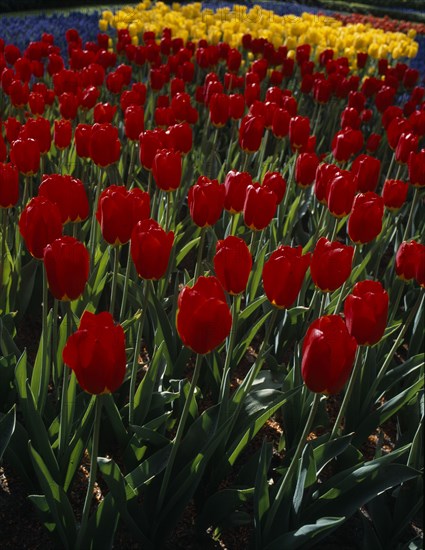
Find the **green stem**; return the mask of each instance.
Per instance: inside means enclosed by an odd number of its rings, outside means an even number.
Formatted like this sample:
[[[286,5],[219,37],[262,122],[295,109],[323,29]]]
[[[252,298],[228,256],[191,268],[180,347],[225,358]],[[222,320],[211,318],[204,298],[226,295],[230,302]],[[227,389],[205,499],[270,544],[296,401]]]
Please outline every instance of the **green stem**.
[[[0,252],[0,296],[3,296],[3,283],[4,267],[6,259],[6,245],[7,233],[8,211],[4,208],[0,208],[1,220],[1,242],[0,247],[1,245]],[[6,311],[6,306],[7,300],[5,299],[5,307],[4,311]],[[1,302],[0,305],[1,308]]]
[[[345,411],[349,401],[355,384],[358,373],[361,369],[363,356],[363,346],[359,346],[357,349],[357,354],[355,362],[350,378],[341,406],[336,419],[330,436],[330,441],[336,437],[337,437],[342,419],[344,417]]]
[[[127,189],[131,189],[134,185],[134,183],[130,184],[133,174],[136,160],[137,156],[137,143],[135,142],[131,142],[130,149],[131,147],[130,162],[129,168],[126,180],[126,187]]]
[[[96,396],[95,420],[94,421],[92,446],[91,459],[91,463],[89,479],[83,510],[81,523],[78,535],[76,546],[77,550],[83,550],[86,546],[87,541],[84,540],[90,512],[90,507],[93,495],[93,491],[97,473],[97,464],[101,415],[103,400],[103,395],[101,394]]]
[[[111,291],[110,306],[109,311],[113,317],[114,316],[115,302],[116,296],[117,282],[119,263],[120,245],[114,247],[110,247],[114,249],[114,259],[112,279]]]
[[[93,206],[89,241],[90,261],[90,271],[92,270],[95,263],[95,258],[94,258],[97,239],[97,227],[96,212],[102,185],[102,179],[103,178],[99,177],[96,187],[95,200]]]
[[[403,236],[403,241],[406,241],[409,236],[410,230],[412,224],[414,213],[415,210],[419,199],[419,187],[415,188],[414,196],[412,201],[406,226]]]
[[[128,242],[128,254],[125,273],[124,285],[123,290],[123,295],[120,310],[119,318],[121,323],[122,322],[125,314],[125,310],[127,302],[129,282],[130,277],[131,263],[132,259],[131,258],[131,242]]]
[[[203,251],[205,239],[207,227],[202,227],[201,230],[200,240],[198,248],[197,258],[196,263],[194,277],[194,282],[196,282],[199,277],[201,272]]]
[[[315,393],[308,418],[292,459],[284,478],[279,487],[272,505],[267,516],[267,520],[265,528],[266,535],[271,529],[285,491],[287,483],[291,480],[298,466],[298,462],[305,445],[307,436],[309,435],[313,422],[317,412],[321,397],[321,394]]]
[[[165,231],[168,232],[170,227],[171,216],[172,206],[172,196],[170,191],[166,193],[166,207],[165,205],[166,210]]]
[[[144,290],[142,307],[142,311],[139,317],[138,322],[136,339],[133,360],[130,380],[129,397],[129,424],[134,424],[134,401],[136,381],[138,366],[138,361],[141,345],[141,341],[143,333],[144,324],[147,314],[149,295],[151,284],[151,280],[144,280]]]
[[[384,181],[390,179],[390,177],[394,163],[395,160],[395,156],[394,152],[393,152],[390,163],[386,176]]]
[[[334,225],[330,240],[334,242],[337,235],[337,231],[339,223],[339,218],[336,217],[334,221]]]
[[[164,477],[162,482],[157,504],[157,513],[161,510],[166,494],[175,459],[178,451],[180,442],[182,438],[186,422],[194,395],[200,372],[203,356],[197,353],[195,366],[187,398],[185,402],[181,418],[180,419],[175,437],[172,443],[171,453],[165,470]]]
[[[265,153],[267,146],[270,132],[267,128],[265,134],[263,141],[262,139],[260,153],[258,157],[258,165],[257,180],[260,180]]]
[[[59,429],[59,455],[62,457],[68,444],[69,423],[68,412],[68,395],[69,373],[67,368],[63,367],[63,377],[61,397],[60,422]],[[70,302],[65,302],[64,304],[66,311],[67,341],[72,331],[72,311]]]
[[[241,300],[241,296],[240,294],[236,296],[233,296],[231,309],[232,319],[232,323],[231,328],[230,335],[227,342],[226,357],[224,365],[219,397],[219,401],[222,405],[228,394],[228,375],[230,371],[231,362],[236,338],[239,311],[240,307]]]
[[[39,393],[40,397],[39,408],[41,415],[44,408],[49,380],[50,368],[48,357],[48,326],[47,328],[48,320],[48,286],[46,270],[44,264],[42,267],[43,271],[42,292],[42,351],[43,349],[42,358],[42,364],[43,366],[40,378],[40,389]]]

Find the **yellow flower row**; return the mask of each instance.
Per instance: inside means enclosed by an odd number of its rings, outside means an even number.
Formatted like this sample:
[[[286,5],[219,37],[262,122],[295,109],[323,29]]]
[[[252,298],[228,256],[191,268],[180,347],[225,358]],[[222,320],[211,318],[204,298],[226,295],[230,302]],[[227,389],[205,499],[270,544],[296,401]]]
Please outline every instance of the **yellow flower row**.
[[[367,52],[372,58],[383,58],[391,56],[395,59],[402,57],[414,58],[418,51],[418,43],[414,40],[415,34],[413,30],[406,34],[399,32],[388,32],[363,24],[350,24],[345,26],[332,17],[303,13],[300,17],[292,15],[280,15],[256,5],[250,9],[243,5],[234,5],[232,9],[226,7],[215,10],[203,9],[200,2],[182,5],[175,3],[170,6],[160,2],[153,4],[149,0],[145,0],[136,6],[127,6],[114,13],[108,10],[103,12],[99,24],[100,30],[105,31],[110,27],[117,29],[128,28],[134,44],[139,44],[140,36],[146,31],[153,31],[159,36],[164,27],[171,28],[173,36],[195,41],[203,38],[214,44],[224,40],[234,47],[239,46],[243,35],[249,33],[254,38],[262,37],[268,39],[276,47],[283,45],[287,46],[292,57],[298,45],[308,43],[315,47],[316,55],[328,48],[332,48],[337,55],[345,55],[354,63],[357,52]]]

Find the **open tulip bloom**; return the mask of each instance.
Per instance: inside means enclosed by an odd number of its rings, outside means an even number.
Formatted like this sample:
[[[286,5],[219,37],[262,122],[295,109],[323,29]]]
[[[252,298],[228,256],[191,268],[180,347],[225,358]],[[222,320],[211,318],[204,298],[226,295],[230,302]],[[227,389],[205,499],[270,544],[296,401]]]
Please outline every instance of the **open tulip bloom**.
[[[417,518],[421,510],[423,353],[425,136],[424,25],[352,14],[287,14],[299,8],[280,2],[268,7],[149,3],[127,8],[49,16],[0,17],[0,455],[5,481],[13,468],[57,547],[79,550],[126,545],[149,549],[181,546],[180,527],[189,523],[199,536],[225,546],[230,535],[241,546],[267,550],[320,547],[346,520],[367,509],[363,539],[352,544],[381,548],[418,547]],[[13,547],[6,528],[1,543]],[[89,467],[87,488],[80,473]],[[87,493],[80,511],[78,496]]]

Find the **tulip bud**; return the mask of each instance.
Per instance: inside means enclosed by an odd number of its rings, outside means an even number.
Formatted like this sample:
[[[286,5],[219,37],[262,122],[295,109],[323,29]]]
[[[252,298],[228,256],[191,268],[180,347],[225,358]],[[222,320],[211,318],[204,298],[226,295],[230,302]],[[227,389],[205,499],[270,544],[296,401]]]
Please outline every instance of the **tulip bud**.
[[[405,281],[416,280],[420,286],[425,287],[425,245],[413,240],[402,242],[396,254],[395,263],[395,269],[398,276]]]
[[[166,273],[169,262],[170,255],[174,240],[174,234],[171,230],[167,234],[155,220],[149,218],[140,221],[135,225],[131,234],[131,256],[137,272],[141,278],[149,280],[157,280],[163,277]]]
[[[360,193],[355,197],[352,210],[348,220],[347,228],[350,239],[354,242],[364,244],[371,241],[379,235],[382,229],[382,222],[384,207],[384,201],[381,197],[372,192],[368,192],[364,194]]]
[[[205,176],[200,176],[196,184],[189,189],[188,198],[188,203],[190,214],[195,224],[201,227],[211,226],[215,224],[221,216],[224,205],[226,191],[225,186],[220,184],[217,180],[211,180]]]
[[[15,206],[19,198],[19,171],[10,163],[0,163],[0,208],[9,208]]]
[[[407,198],[408,190],[408,184],[402,180],[390,179],[385,181],[382,191],[382,197],[384,201],[384,204],[387,209],[392,211],[396,211],[402,207],[405,202]]]
[[[249,249],[244,240],[238,237],[230,235],[226,239],[217,241],[216,252],[214,258],[214,268],[218,279],[224,288],[229,294],[236,295],[245,291],[252,266],[252,258]]]
[[[267,227],[276,213],[277,205],[277,197],[275,193],[258,183],[254,182],[247,187],[243,210],[244,218],[244,222],[250,229],[259,231]]]
[[[162,149],[156,152],[156,154],[153,160],[152,169],[152,174],[158,188],[164,191],[173,191],[180,187],[182,170],[181,153],[172,150]]]
[[[310,270],[312,279],[315,285],[324,292],[332,292],[341,287],[351,274],[353,254],[355,248],[321,237],[317,243],[311,258]]]
[[[44,197],[39,196],[30,200],[21,213],[19,221],[19,230],[31,255],[38,259],[42,259],[45,247],[53,241],[62,235],[62,228],[61,215],[58,207],[53,203]]]

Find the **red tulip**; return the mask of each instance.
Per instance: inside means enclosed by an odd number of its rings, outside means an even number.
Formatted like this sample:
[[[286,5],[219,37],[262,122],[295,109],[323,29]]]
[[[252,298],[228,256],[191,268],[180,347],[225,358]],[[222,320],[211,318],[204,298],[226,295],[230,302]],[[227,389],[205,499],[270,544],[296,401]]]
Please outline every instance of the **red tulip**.
[[[252,258],[248,247],[243,239],[231,235],[224,239],[217,242],[216,251],[214,258],[214,267],[216,275],[223,287],[229,294],[236,295],[245,291],[252,266]]]
[[[408,160],[408,168],[409,180],[412,186],[421,188],[425,186],[425,149],[422,149],[418,152],[411,151]]]
[[[411,152],[416,153],[419,141],[418,136],[413,133],[409,132],[407,133],[402,133],[399,138],[395,152],[395,158],[398,163],[403,164],[407,164]]]
[[[139,276],[144,279],[157,280],[163,277],[167,270],[171,251],[174,241],[174,233],[170,231],[167,234],[155,220],[149,218],[140,221],[135,225],[131,234],[131,256]]]
[[[282,138],[289,134],[289,127],[291,116],[287,109],[279,107],[274,111],[272,123],[272,131],[275,137]]]
[[[314,180],[315,182],[316,173],[319,163],[319,159],[315,153],[309,153],[305,152],[307,153],[302,153],[297,156],[295,166],[295,181],[298,186],[302,188],[306,188],[313,184]]]
[[[261,143],[265,125],[264,117],[247,115],[242,118],[239,130],[239,145],[246,153],[253,153],[259,150]]]
[[[276,212],[277,206],[277,197],[275,193],[266,187],[255,182],[247,186],[243,212],[245,225],[253,230],[261,230],[268,226]]]
[[[230,116],[229,110],[230,104],[229,96],[223,93],[217,93],[212,95],[209,104],[209,112],[210,120],[213,125],[217,127],[223,127],[227,122]]]
[[[233,120],[237,120],[241,119],[244,113],[245,109],[245,103],[244,98],[242,94],[231,94],[229,97],[229,117],[233,119]]]
[[[382,191],[382,197],[384,201],[384,204],[387,209],[392,211],[396,211],[402,207],[405,202],[407,198],[408,190],[408,184],[402,180],[390,179],[385,181]]]
[[[142,166],[148,170],[152,170],[152,165],[156,154],[158,150],[162,148],[163,144],[160,133],[154,130],[148,130],[143,132],[139,136],[139,156]]]
[[[85,286],[87,282],[89,273],[89,254],[85,245],[74,238],[69,236],[65,236],[57,239],[45,247],[43,256],[49,288],[52,294],[57,300],[66,301],[71,301],[77,299],[83,294]]]
[[[280,246],[271,255],[269,259],[264,265],[262,276],[263,280],[263,287],[268,299],[275,307],[289,309],[295,301],[299,293],[307,270],[310,264],[311,253],[302,255],[302,247],[300,246],[293,248],[289,246]]]
[[[9,208],[17,204],[19,197],[19,171],[10,163],[0,163],[0,208]]]
[[[103,312],[96,315],[86,310],[81,319],[79,329],[69,337],[63,351],[63,360],[75,373],[78,382],[84,391],[93,394],[111,393],[118,389],[124,378],[126,367],[125,336],[121,325],[115,325],[111,313]]]
[[[278,205],[282,201],[285,194],[286,188],[286,182],[282,175],[278,172],[266,172],[262,182],[262,186],[272,191],[276,196],[276,201]]]
[[[89,150],[91,158],[95,164],[102,167],[106,167],[118,161],[120,157],[121,144],[118,135],[118,129],[110,124],[99,124],[95,123],[92,127],[90,134]]]
[[[356,190],[356,182],[351,173],[345,170],[339,170],[334,176],[329,179],[326,189],[326,200],[330,213],[334,216],[338,218],[346,216],[351,212]]]
[[[148,193],[136,188],[129,191],[123,186],[111,185],[102,192],[99,199],[96,217],[101,227],[102,235],[106,242],[114,246],[125,244],[130,240],[133,229],[139,221],[149,218],[150,214],[150,198]]]
[[[289,140],[291,145],[292,151],[301,149],[306,147],[310,133],[310,120],[308,117],[296,116],[291,118],[289,125]]]
[[[179,187],[181,182],[182,168],[181,154],[175,151],[166,149],[158,150],[153,160],[152,169],[152,174],[158,188],[164,191],[170,192],[175,190]]]
[[[52,202],[57,205],[61,213],[61,219],[63,224],[70,222],[77,222],[87,219],[89,212],[89,207],[88,198],[83,184],[80,180],[69,175],[52,174],[46,175],[42,175],[42,181],[39,187],[39,196],[44,196]]]
[[[331,148],[332,146],[332,153],[335,159],[339,162],[347,162],[351,157],[359,152],[363,145],[363,133],[360,131],[348,127],[336,133],[332,141]]]
[[[108,123],[112,123],[114,117],[117,110],[117,107],[108,103],[97,103],[94,107],[93,115],[93,119],[95,123],[101,123],[99,124]]]
[[[190,214],[195,224],[200,227],[211,226],[217,222],[222,213],[224,205],[226,191],[225,186],[220,184],[217,180],[211,180],[205,176],[200,176],[195,185],[190,188],[188,195],[188,203]]]
[[[19,221],[19,230],[31,255],[38,259],[42,259],[45,247],[56,239],[62,236],[62,228],[61,215],[58,207],[53,203],[44,197],[39,196],[30,200],[21,213]]]
[[[368,191],[375,191],[379,180],[381,161],[377,158],[372,157],[367,155],[361,154],[354,159],[351,168],[351,172],[355,179],[357,191],[364,193]]]
[[[355,198],[352,210],[348,220],[347,228],[350,239],[354,242],[364,244],[371,241],[380,234],[382,227],[382,222],[384,207],[384,201],[381,197],[372,192],[368,192],[364,194],[360,193]]]
[[[398,277],[405,281],[409,281],[415,279],[421,287],[425,287],[425,246],[417,241],[412,240],[402,242],[397,252],[395,260],[395,267]]]
[[[125,134],[127,138],[134,141],[138,140],[140,135],[144,130],[144,110],[142,106],[136,105],[132,105],[126,108],[124,116],[124,128]]]
[[[322,163],[317,166],[315,181],[314,192],[316,197],[319,202],[323,204],[327,204],[327,190],[330,180],[337,176],[340,172],[339,168],[335,164]]]
[[[84,158],[90,158],[90,143],[91,139],[92,125],[86,124],[78,124],[75,129],[74,138],[76,150],[78,156]]]
[[[62,150],[66,148],[70,145],[72,137],[72,123],[68,120],[61,119],[54,121],[54,144],[57,149]]]
[[[232,318],[223,289],[217,278],[200,276],[193,287],[185,286],[179,295],[176,322],[177,330],[182,341],[185,346],[200,354],[208,353],[220,345],[230,333]]]
[[[351,273],[354,248],[322,237],[317,243],[311,258],[310,270],[312,279],[315,285],[324,292],[332,292],[340,287],[347,280]]]
[[[301,371],[304,382],[311,392],[328,394],[337,394],[343,388],[351,373],[357,348],[356,340],[350,335],[342,318],[336,314],[317,318],[308,329],[303,342]]]
[[[387,293],[380,282],[368,280],[356,283],[351,294],[345,299],[344,306],[344,314],[349,333],[354,337],[359,345],[375,345],[382,337],[386,327],[389,301]]]
[[[226,193],[224,205],[224,208],[232,214],[240,212],[243,210],[247,189],[250,184],[252,184],[252,178],[248,172],[239,172],[231,169],[226,176],[224,183]]]
[[[182,122],[182,123],[173,125],[167,130],[167,134],[170,138],[170,142],[175,151],[177,151],[184,155],[188,154],[192,148],[193,136],[192,128],[188,122]]]
[[[60,114],[64,119],[71,120],[75,119],[77,115],[78,111],[79,104],[78,97],[73,93],[65,92],[60,95],[59,100],[59,108]]]
[[[29,138],[19,138],[11,144],[10,157],[12,162],[19,172],[27,176],[35,175],[38,172],[40,164],[40,147],[36,140]]]

